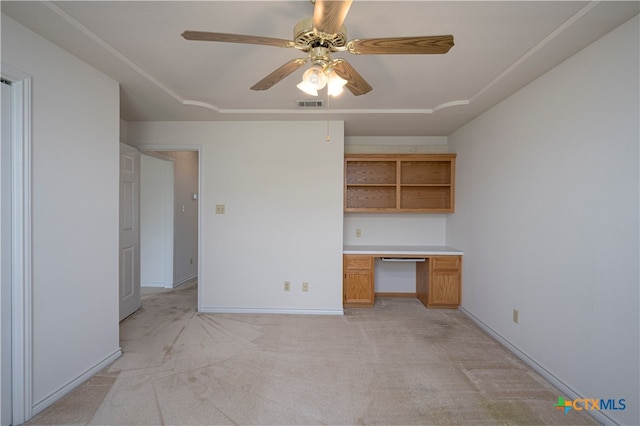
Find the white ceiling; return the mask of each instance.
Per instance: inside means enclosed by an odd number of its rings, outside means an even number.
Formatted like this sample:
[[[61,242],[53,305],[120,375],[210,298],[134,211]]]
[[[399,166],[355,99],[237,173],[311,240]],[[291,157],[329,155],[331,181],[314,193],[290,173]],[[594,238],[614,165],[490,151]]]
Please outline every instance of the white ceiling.
[[[357,97],[346,91],[339,97],[331,98],[327,112],[326,89],[320,95],[326,104],[323,109],[300,109],[295,100],[311,98],[296,88],[305,66],[266,91],[253,91],[248,88],[286,62],[305,55],[294,49],[215,42],[186,41],[179,35],[185,30],[208,31],[292,39],[294,24],[313,14],[313,5],[307,0],[291,1],[84,1],[50,2],[1,1],[2,12],[50,40],[121,83],[121,116],[126,121],[245,120],[344,120],[346,136],[430,136],[447,135],[594,41],[640,12],[640,2],[531,1],[354,1],[345,22],[348,39],[453,34],[456,45],[445,55],[352,55],[348,53],[334,53],[331,58],[346,58],[373,87],[373,92]]]

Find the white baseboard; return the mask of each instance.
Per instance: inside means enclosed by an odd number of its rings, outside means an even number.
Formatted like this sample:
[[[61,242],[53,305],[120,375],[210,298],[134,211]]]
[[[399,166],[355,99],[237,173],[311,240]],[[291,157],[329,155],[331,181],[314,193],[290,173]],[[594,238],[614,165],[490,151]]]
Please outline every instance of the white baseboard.
[[[173,283],[151,282],[142,282],[140,287],[155,288],[166,288],[168,289],[175,288],[183,284],[185,284],[193,280],[197,279],[198,275],[196,274],[190,276],[179,281]]]
[[[197,273],[174,283],[173,284],[173,288],[177,287],[181,285],[191,281],[197,279],[198,275]]]
[[[174,287],[170,284],[156,283],[141,283],[141,287],[144,288],[172,288]]]
[[[477,325],[511,352],[553,385],[559,389],[562,393],[570,399],[579,399],[586,397],[579,394],[567,384],[554,375],[527,354],[511,343],[501,335],[473,314],[461,306],[459,310],[463,313]],[[600,410],[591,410],[586,412],[593,417],[599,422],[606,425],[617,425],[619,424]]]
[[[57,390],[51,393],[46,397],[32,406],[32,417],[33,417],[69,393],[120,357],[122,353],[121,348],[118,349],[98,363],[83,373],[73,380],[64,385]]]
[[[205,313],[215,313],[248,314],[283,314],[306,315],[344,315],[344,309],[298,309],[276,308],[236,308],[214,307],[202,307],[198,312]]]

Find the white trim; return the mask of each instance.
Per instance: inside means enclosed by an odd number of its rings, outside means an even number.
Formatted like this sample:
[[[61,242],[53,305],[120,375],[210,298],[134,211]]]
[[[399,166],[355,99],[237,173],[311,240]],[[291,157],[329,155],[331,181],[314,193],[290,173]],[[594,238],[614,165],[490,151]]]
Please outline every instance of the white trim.
[[[43,2],[42,4],[50,9],[67,22],[86,36],[139,74],[160,89],[181,103],[183,99],[176,93],[163,84],[157,79],[126,57],[116,49],[68,14],[51,2]]]
[[[51,393],[33,406],[33,414],[34,416],[54,403],[69,393],[96,374],[119,358],[122,354],[121,348],[118,349],[98,363],[71,381]]]
[[[1,65],[2,77],[12,82],[12,198],[12,228],[14,232],[12,236],[12,397],[12,424],[20,424],[26,422],[32,417],[32,262],[31,179],[31,122],[32,100],[31,95],[32,77],[3,63]]]
[[[199,312],[204,313],[242,314],[283,314],[306,315],[344,315],[344,309],[300,309],[278,308],[236,308],[214,307],[202,307]]]
[[[536,45],[519,58],[469,99],[469,103],[473,102],[498,83],[503,80],[516,69],[541,49],[545,47],[553,40],[557,37],[562,34],[581,18],[589,12],[601,2],[599,1],[590,1],[581,9],[568,19]]]
[[[172,289],[182,285],[187,283],[195,279],[197,279],[198,275],[197,273],[194,274],[188,277],[173,283]]]
[[[159,288],[170,289],[174,288],[173,285],[169,284],[159,283],[148,282],[145,282],[141,283],[141,288]]]
[[[558,388],[562,393],[570,399],[581,399],[586,397],[577,392],[570,386],[557,377],[531,357],[521,350],[476,316],[461,306],[459,310],[497,341],[554,386]],[[586,412],[602,424],[613,425],[619,424],[600,410],[591,410]]]
[[[173,283],[149,282],[145,282],[141,283],[141,287],[146,288],[160,288],[171,289],[176,288],[182,285],[190,282],[194,280],[198,277],[197,273],[190,276],[179,281]]]

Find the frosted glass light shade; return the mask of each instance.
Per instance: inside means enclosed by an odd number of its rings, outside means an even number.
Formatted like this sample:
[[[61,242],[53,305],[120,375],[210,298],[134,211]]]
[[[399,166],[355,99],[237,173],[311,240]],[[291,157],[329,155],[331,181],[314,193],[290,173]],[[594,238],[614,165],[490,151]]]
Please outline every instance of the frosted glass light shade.
[[[304,72],[303,77],[303,81],[308,83],[314,87],[316,91],[320,90],[326,86],[327,82],[327,78],[322,67],[318,65],[314,65]]]
[[[348,81],[344,79],[337,75],[333,69],[328,74],[327,78],[328,82],[328,94],[331,96],[337,96],[343,92],[343,87],[346,85]]]
[[[312,96],[318,96],[318,92],[317,91],[313,85],[305,81],[303,81],[297,85],[298,88],[304,92]]]

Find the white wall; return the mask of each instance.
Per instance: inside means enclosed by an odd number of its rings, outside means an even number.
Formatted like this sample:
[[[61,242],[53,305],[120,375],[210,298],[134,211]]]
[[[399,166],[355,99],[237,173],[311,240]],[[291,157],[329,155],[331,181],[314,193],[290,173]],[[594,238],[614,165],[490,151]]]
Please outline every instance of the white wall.
[[[344,245],[445,245],[446,233],[447,214],[427,213],[344,213]],[[356,229],[361,229],[361,237],[356,237]]]
[[[141,287],[159,287],[172,288],[174,281],[173,271],[174,259],[174,161],[141,154],[140,159],[140,273]]]
[[[639,207],[639,20],[637,16],[448,137],[450,146],[457,154],[457,212],[447,219],[447,243],[465,251],[462,307],[577,394],[585,398],[626,399],[626,410],[605,412],[621,424],[639,424]],[[512,323],[512,309],[520,310],[519,324]]]
[[[87,373],[119,355],[118,304],[118,217],[119,86],[116,82],[2,14],[2,62],[33,77],[32,102],[32,179],[33,343],[33,409],[41,409],[65,392]]]
[[[128,142],[144,148],[170,147],[174,149],[200,147],[200,231],[199,310],[206,312],[247,312],[342,313],[342,248],[343,122],[331,122],[331,142],[325,142],[327,122],[131,122],[128,126]],[[215,214],[215,204],[225,204],[226,214]],[[291,292],[283,292],[283,281],[291,281]],[[301,291],[302,281],[311,285],[308,294]]]

